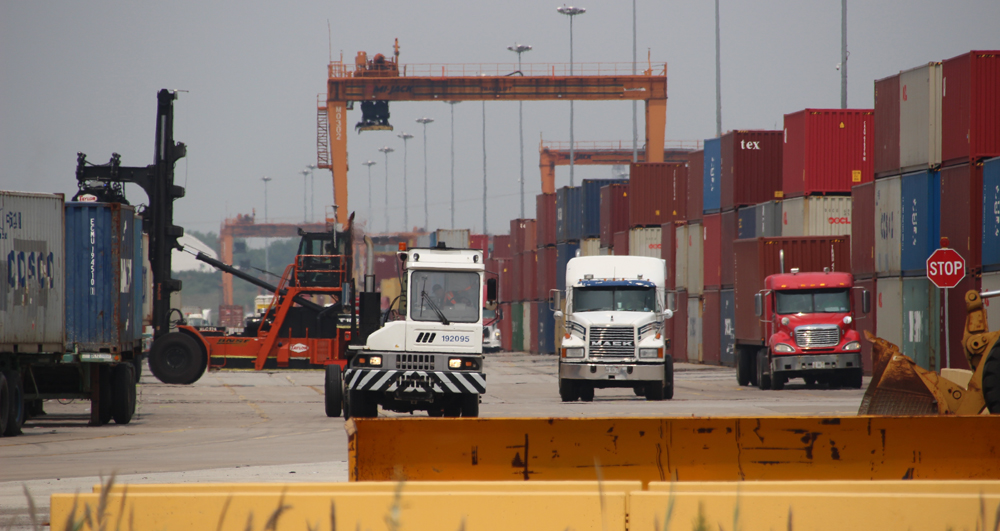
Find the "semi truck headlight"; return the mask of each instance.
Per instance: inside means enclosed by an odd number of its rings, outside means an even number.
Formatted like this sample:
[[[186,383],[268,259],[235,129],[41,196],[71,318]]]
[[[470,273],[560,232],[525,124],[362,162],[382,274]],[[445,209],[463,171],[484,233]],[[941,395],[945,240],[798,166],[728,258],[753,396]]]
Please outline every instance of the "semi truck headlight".
[[[659,349],[653,348],[639,348],[639,358],[657,358]]]
[[[500,330],[495,330],[494,333],[494,337],[499,340],[501,338],[501,334]]]
[[[847,325],[851,324],[853,320],[851,316],[846,316],[843,318],[843,322],[846,326]]]
[[[861,345],[859,341],[853,341],[848,343],[844,346],[844,350],[847,351],[856,351],[861,349]]]
[[[794,353],[795,349],[791,346],[783,343],[777,343],[774,348],[775,352],[782,353]]]
[[[458,358],[450,358],[448,362],[449,368],[454,369],[456,369],[461,368],[462,364],[462,359]]]
[[[371,366],[381,366],[382,362],[382,360],[381,356],[370,356],[369,359],[369,363],[367,363]]]
[[[579,347],[573,348],[567,348],[563,349],[564,351],[564,357],[569,358],[584,358],[584,349]]]

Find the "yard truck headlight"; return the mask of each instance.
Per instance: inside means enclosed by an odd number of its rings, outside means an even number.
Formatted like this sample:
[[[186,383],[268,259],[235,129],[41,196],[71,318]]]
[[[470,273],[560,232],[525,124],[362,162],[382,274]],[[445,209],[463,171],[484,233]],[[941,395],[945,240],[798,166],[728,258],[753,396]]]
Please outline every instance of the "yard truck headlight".
[[[846,351],[857,351],[861,349],[861,345],[859,341],[853,341],[846,344],[843,349]]]
[[[564,357],[569,358],[584,358],[584,349],[581,347],[575,347],[573,348],[563,348]]]
[[[660,357],[659,353],[661,349],[653,348],[639,348],[639,357],[648,359],[649,358],[656,358]]]
[[[382,362],[382,360],[381,356],[374,356],[374,355],[369,357],[369,363],[367,363],[371,366],[381,366]]]
[[[779,343],[774,346],[774,351],[780,353],[794,353],[795,351],[794,347],[783,343]]]
[[[450,358],[448,361],[449,368],[453,369],[457,369],[461,368],[462,364],[462,359],[458,358]]]

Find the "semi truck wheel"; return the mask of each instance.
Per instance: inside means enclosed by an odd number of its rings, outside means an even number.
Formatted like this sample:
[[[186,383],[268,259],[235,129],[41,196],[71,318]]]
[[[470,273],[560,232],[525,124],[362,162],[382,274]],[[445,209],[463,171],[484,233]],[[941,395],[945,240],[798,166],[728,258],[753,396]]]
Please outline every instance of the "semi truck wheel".
[[[594,398],[595,389],[591,383],[584,381],[578,383],[578,394],[581,401],[588,402],[592,402]]]
[[[352,390],[348,392],[349,398],[350,416],[357,418],[370,418],[378,416],[378,404],[368,392],[356,390]]]
[[[7,384],[9,411],[6,427],[3,431],[3,436],[14,436],[22,434],[22,427],[26,417],[23,383],[19,371],[5,371],[4,374]]]
[[[479,394],[462,394],[460,399],[461,415],[463,417],[475,418],[479,416]]]
[[[757,354],[757,384],[759,389],[764,390],[769,390],[771,387],[771,378],[765,371],[765,367],[768,362],[768,356],[767,349],[760,349]]]
[[[665,361],[665,375],[664,380],[665,384],[664,389],[664,399],[669,400],[673,398],[674,392],[674,365],[672,357],[668,357]]]
[[[98,410],[98,420],[97,425],[102,426],[108,423],[112,419],[113,413],[112,408],[113,400],[111,367],[101,364],[97,369],[99,372],[99,387],[98,392],[99,398],[97,406]]]
[[[852,389],[858,389],[862,388],[863,382],[863,369],[858,368],[856,369],[850,369],[845,379],[845,386]]]
[[[571,402],[576,401],[579,397],[579,390],[576,381],[572,380],[568,380],[560,378],[559,381],[559,391],[562,402]]]
[[[126,362],[117,365],[112,368],[112,398],[111,402],[112,416],[116,424],[128,424],[131,420],[135,410],[135,381],[133,364]]]
[[[633,391],[636,396],[641,397],[645,396],[645,387],[641,385],[639,385],[635,387],[634,386]]]
[[[751,352],[747,349],[739,349],[738,352],[736,361],[737,369],[736,374],[738,385],[742,387],[748,385],[751,380],[751,375],[754,370],[754,366],[752,364],[752,357]]]
[[[199,346],[193,338],[181,332],[171,332],[158,339],[152,346],[149,356],[150,371],[162,382],[169,384],[181,384],[185,385],[194,383],[201,377],[205,369],[207,362]]]
[[[779,391],[783,389],[787,379],[785,376],[771,374],[769,378],[770,380],[770,386],[771,390]]]
[[[7,381],[3,373],[0,373],[0,437],[6,432],[10,411],[10,400]]]
[[[341,415],[343,403],[343,399],[341,369],[339,365],[333,364],[326,366],[325,373],[325,386],[324,390],[325,406],[325,412],[328,417],[337,417]]]

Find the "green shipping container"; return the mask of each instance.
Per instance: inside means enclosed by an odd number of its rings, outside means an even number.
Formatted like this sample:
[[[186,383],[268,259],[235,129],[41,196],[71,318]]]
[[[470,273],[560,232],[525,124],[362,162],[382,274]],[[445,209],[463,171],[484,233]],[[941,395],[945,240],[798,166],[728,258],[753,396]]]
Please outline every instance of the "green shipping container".
[[[510,317],[512,325],[512,348],[515,352],[524,350],[524,331],[523,308],[522,303],[514,302],[511,305],[511,315]]]
[[[914,360],[919,366],[929,370],[938,370],[940,364],[939,347],[940,343],[939,304],[939,290],[925,277],[905,277],[902,282],[902,300],[903,304],[902,323],[902,349],[904,354]]]

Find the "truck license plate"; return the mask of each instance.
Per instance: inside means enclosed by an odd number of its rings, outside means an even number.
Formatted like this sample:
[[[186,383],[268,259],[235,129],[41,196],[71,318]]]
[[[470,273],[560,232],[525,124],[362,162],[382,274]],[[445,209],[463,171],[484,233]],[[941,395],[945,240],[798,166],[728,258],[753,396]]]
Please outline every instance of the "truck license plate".
[[[825,368],[825,362],[819,361],[815,361],[811,363],[814,369],[815,368],[820,369]]]
[[[615,366],[605,366],[605,372],[608,374],[620,374],[621,372],[621,367]]]

